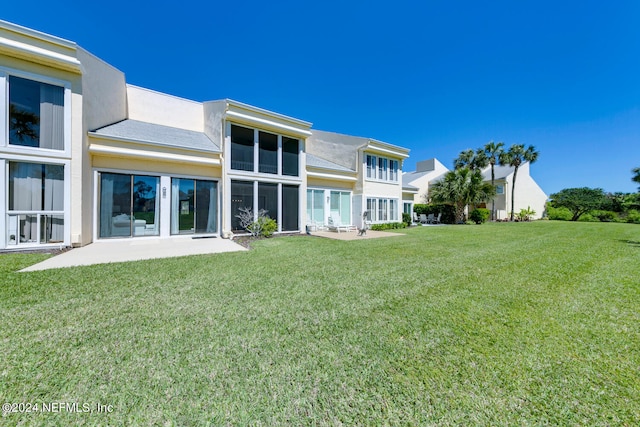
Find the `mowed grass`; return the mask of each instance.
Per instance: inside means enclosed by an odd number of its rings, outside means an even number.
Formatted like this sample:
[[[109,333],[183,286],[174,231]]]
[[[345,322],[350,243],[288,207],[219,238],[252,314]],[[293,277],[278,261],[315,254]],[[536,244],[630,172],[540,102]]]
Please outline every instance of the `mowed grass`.
[[[24,273],[14,271],[43,259],[44,255],[0,255],[0,402],[63,402],[112,405],[112,413],[9,413],[0,418],[1,425],[445,425],[572,425],[640,425],[640,225],[542,222],[411,228],[392,238],[345,242],[312,237],[282,237],[256,242],[252,251]]]

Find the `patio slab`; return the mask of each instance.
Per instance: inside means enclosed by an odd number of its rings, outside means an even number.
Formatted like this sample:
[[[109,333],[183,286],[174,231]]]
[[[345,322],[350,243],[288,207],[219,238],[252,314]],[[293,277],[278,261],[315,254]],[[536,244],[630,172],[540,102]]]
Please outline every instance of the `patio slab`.
[[[98,241],[83,247],[73,249],[21,270],[23,272],[78,266],[152,259],[238,251],[248,250],[246,248],[228,239],[216,238],[191,238],[178,237],[165,239],[136,239],[104,241]]]

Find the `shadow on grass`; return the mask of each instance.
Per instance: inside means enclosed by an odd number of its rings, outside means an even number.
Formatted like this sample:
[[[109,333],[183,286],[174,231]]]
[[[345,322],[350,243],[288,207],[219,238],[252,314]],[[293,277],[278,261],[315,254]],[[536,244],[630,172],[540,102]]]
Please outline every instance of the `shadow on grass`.
[[[640,241],[628,240],[618,240],[620,241],[628,244],[634,247],[639,248],[640,248]]]

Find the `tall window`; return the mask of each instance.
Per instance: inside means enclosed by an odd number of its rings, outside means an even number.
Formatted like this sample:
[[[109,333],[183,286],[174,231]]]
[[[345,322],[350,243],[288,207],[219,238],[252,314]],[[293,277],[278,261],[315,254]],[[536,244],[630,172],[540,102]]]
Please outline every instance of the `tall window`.
[[[9,145],[36,147],[57,150],[64,150],[64,88],[9,75]]]
[[[159,235],[159,219],[160,211],[159,207],[160,201],[158,195],[160,178],[153,176],[107,173],[100,173],[100,192],[99,237],[103,238],[154,235]]]
[[[254,131],[255,130],[235,125],[231,125],[231,169],[253,171],[254,169]]]
[[[259,172],[265,173],[276,174],[278,173],[278,155],[277,151],[278,147],[278,139],[277,135],[261,131],[259,133]]]
[[[282,231],[297,231],[299,228],[299,187],[295,185],[282,185]]]
[[[8,209],[7,242],[11,245],[18,245],[22,243],[58,243],[64,241],[64,166],[60,165],[20,162],[9,162]]]
[[[367,220],[376,222],[389,221],[398,221],[398,199],[376,198],[367,198]]]
[[[351,197],[349,192],[331,191],[330,196],[330,213],[333,218],[340,221],[341,224],[346,225],[351,224]]]
[[[314,222],[324,224],[325,220],[324,205],[324,190],[307,189],[307,222]]]
[[[399,164],[398,160],[387,159],[387,158],[370,155],[366,155],[366,177],[369,179],[373,179],[383,181],[397,182],[399,179],[398,169],[399,171]]]
[[[253,202],[253,182],[247,181],[241,181],[231,180],[231,216],[232,230],[237,231],[245,231],[240,224],[240,220],[236,215],[240,214],[240,209],[243,208],[251,209],[253,211],[254,207]]]
[[[188,234],[215,233],[217,230],[217,185],[214,181],[177,178],[172,178],[171,207],[171,234]]]
[[[366,156],[367,168],[367,178],[374,179],[376,178],[376,172],[377,160],[376,156],[368,155]]]
[[[263,209],[267,211],[265,215],[277,221],[278,219],[278,185],[274,183],[264,183],[260,182],[258,185],[258,210]]]
[[[299,176],[299,141],[300,140],[282,136],[282,174],[290,176]]]

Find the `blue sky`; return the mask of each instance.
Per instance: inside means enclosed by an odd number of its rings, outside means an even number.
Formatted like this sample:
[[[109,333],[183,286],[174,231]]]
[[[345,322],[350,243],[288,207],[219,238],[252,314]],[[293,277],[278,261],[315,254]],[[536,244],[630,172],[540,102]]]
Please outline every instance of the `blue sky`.
[[[634,1],[491,1],[311,1],[116,1],[102,2],[36,0],[4,4],[0,13],[2,19],[73,41],[125,73],[129,83],[197,101],[229,98],[312,122],[317,129],[369,137],[412,149],[404,170],[413,170],[417,161],[435,157],[449,167],[461,150],[480,147],[490,140],[534,145],[541,154],[531,173],[547,195],[569,187],[599,187],[609,191],[635,192],[638,186],[631,181],[631,169],[640,165],[640,2]]]

